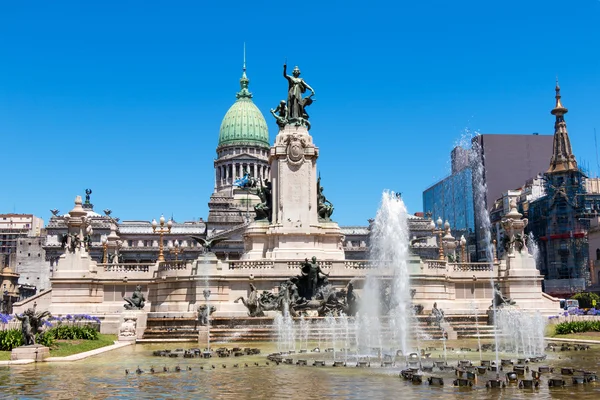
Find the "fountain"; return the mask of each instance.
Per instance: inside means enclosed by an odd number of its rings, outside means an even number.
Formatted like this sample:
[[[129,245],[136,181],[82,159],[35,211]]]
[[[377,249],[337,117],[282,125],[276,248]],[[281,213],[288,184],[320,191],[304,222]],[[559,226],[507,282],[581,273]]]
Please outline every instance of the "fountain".
[[[477,337],[478,349],[480,360],[482,360],[482,351],[481,336],[479,326],[478,311],[474,302],[471,302],[471,306],[472,310],[475,320],[476,333]]]
[[[409,345],[408,338],[411,331],[412,321],[412,315],[408,263],[408,236],[407,211],[402,199],[393,192],[384,191],[379,209],[372,227],[370,256],[375,268],[367,276],[359,311],[360,324],[357,333],[362,337],[366,334],[372,347],[371,338],[375,338],[381,355],[384,346],[397,350],[401,350],[404,355],[409,354]],[[383,287],[381,277],[383,271],[387,271],[391,281],[389,286]],[[379,316],[387,314],[387,327],[382,326],[383,319]]]
[[[210,354],[210,304],[209,299],[211,294],[211,290],[206,289],[204,290],[203,291],[203,295],[205,299],[206,307],[206,322],[205,326],[206,328],[206,336],[207,350]]]
[[[500,338],[500,346],[503,351],[509,353],[513,353],[527,357],[538,357],[544,355],[544,332],[546,324],[546,319],[539,313],[524,312],[515,308],[505,307],[498,310],[496,315],[497,321],[496,325],[501,333]]]
[[[484,176],[484,170],[482,149],[479,146],[479,142],[475,141],[469,154],[469,161],[472,167],[473,175],[474,206],[476,214],[476,221],[479,221],[479,225],[484,235],[483,242],[485,247],[486,259],[490,266],[490,288],[494,290],[495,281],[493,265],[495,261],[495,254],[494,243],[491,237],[491,223],[486,202],[486,197],[487,189]],[[496,365],[499,365],[500,360],[499,355],[498,334],[497,329],[494,329],[494,339],[496,358]],[[494,325],[496,322],[496,307],[492,307]],[[497,379],[499,379],[499,374],[497,370]]]

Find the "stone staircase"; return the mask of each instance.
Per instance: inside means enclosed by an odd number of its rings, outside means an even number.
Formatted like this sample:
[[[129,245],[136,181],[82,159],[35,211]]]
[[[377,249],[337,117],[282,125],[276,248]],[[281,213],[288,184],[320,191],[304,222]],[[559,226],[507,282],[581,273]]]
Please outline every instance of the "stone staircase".
[[[274,325],[274,317],[261,317],[257,318],[243,317],[211,317],[210,340],[214,342],[237,342],[272,341],[277,339],[277,330]],[[143,341],[163,341],[167,340],[188,341],[197,341],[199,326],[195,317],[174,317],[148,318],[147,327],[144,333]],[[477,322],[474,316],[447,316],[445,329],[449,339],[476,339],[478,334],[483,339],[494,338],[494,327],[487,325],[485,318],[480,318]],[[422,340],[442,340],[442,330],[437,326],[430,324],[428,316],[417,316],[417,323],[414,327],[413,337],[418,335]],[[330,335],[324,318],[313,317],[309,319],[312,323],[321,322],[319,329],[310,329],[309,341],[317,341],[321,337]],[[296,335],[299,335],[298,328]]]

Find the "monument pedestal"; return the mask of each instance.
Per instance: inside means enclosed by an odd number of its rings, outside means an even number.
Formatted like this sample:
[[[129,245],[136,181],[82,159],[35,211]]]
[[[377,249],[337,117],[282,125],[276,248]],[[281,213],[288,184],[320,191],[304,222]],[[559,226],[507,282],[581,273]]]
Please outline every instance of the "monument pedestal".
[[[202,348],[207,346],[209,339],[210,332],[209,331],[209,327],[207,326],[199,326],[198,329],[198,345]]]
[[[133,342],[142,338],[147,325],[147,313],[142,310],[127,310],[122,313],[122,321],[119,328],[118,337],[118,341]]]
[[[270,151],[269,161],[271,165],[272,187],[272,200],[271,221],[256,221],[248,227],[244,235],[245,249],[244,260],[276,259],[281,260],[300,260],[314,256],[321,260],[344,260],[343,236],[337,223],[319,218],[318,213],[319,203],[316,164],[318,149],[313,142],[305,126],[285,125],[279,132]]]
[[[34,360],[37,362],[41,362],[50,355],[49,348],[38,344],[34,344],[36,345],[21,346],[13,349],[11,353],[11,360]]]

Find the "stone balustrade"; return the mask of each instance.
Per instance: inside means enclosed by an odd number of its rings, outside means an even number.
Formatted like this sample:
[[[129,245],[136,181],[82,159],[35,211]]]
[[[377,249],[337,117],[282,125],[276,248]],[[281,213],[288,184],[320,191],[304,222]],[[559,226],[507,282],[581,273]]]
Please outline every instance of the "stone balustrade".
[[[160,262],[159,265],[159,271],[171,271],[186,270],[188,266],[188,262],[184,260],[171,260],[169,261]]]
[[[229,261],[229,269],[274,269],[274,261]]]
[[[373,264],[369,261],[350,261],[346,260],[348,261],[344,261],[344,264],[345,268],[350,269],[366,269],[373,268]]]
[[[444,261],[431,260],[427,260],[426,263],[428,269],[441,270],[446,270],[447,268],[447,263]]]
[[[107,264],[99,263],[97,267],[103,268],[105,272],[118,273],[125,272],[129,273],[130,272],[135,272],[146,273],[150,271],[150,268],[155,264],[125,263],[105,263]]]
[[[453,271],[460,272],[472,272],[489,271],[493,271],[494,269],[492,264],[487,262],[472,262],[468,263],[457,263],[451,264],[453,268]]]
[[[288,269],[299,269],[304,262],[305,261],[291,261],[287,262]],[[318,266],[321,268],[332,268],[334,264],[334,262],[330,261],[317,261]]]

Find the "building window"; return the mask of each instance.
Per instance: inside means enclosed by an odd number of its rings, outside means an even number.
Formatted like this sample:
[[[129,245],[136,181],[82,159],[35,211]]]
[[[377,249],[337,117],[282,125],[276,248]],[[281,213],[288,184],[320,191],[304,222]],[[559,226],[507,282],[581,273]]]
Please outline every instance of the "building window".
[[[596,260],[600,260],[600,248],[597,248],[596,253]]]

